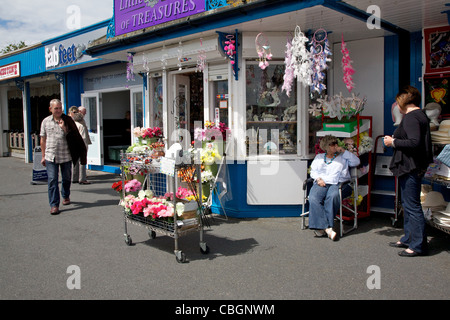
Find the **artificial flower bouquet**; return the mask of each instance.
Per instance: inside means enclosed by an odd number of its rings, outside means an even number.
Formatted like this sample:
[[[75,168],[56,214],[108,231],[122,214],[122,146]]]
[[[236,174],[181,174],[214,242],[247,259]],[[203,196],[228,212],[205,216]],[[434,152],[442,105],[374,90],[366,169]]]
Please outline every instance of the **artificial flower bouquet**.
[[[227,137],[229,134],[229,129],[225,124],[221,122],[217,126],[214,122],[206,121],[205,124],[205,128],[195,128],[194,133],[194,139],[198,141],[212,141],[217,140],[218,137],[222,137],[222,141],[226,141]]]
[[[151,190],[140,190],[137,195],[129,194],[120,202],[120,204],[128,215],[139,215],[152,220],[162,220],[170,223],[173,222],[173,218],[175,213],[177,214],[177,219],[181,220],[186,219],[191,217],[190,211],[187,211],[185,204],[181,202],[177,202],[175,208],[171,199],[171,195],[167,194],[163,196],[156,197]]]
[[[330,118],[337,118],[340,120],[344,117],[350,118],[355,116],[363,111],[367,98],[361,98],[352,93],[352,97],[344,97],[341,92],[339,95],[335,95],[331,97],[325,96],[324,100],[320,98],[316,100],[319,102],[310,106],[308,112],[314,117],[319,118],[323,115]]]
[[[134,137],[138,138],[138,141],[129,147],[126,151],[128,153],[149,153],[152,149],[151,144],[158,142],[159,139],[163,138],[163,132],[161,128],[157,127],[150,128],[140,127],[135,127],[133,132]]]

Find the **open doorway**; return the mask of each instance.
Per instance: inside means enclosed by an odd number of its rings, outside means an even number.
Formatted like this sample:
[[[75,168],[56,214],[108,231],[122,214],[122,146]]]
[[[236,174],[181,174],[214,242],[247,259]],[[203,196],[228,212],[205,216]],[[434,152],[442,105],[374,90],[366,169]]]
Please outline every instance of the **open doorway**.
[[[120,150],[126,150],[131,144],[131,126],[130,93],[129,89],[124,91],[106,92],[102,93],[103,119],[103,143],[104,165],[118,165],[120,162]]]

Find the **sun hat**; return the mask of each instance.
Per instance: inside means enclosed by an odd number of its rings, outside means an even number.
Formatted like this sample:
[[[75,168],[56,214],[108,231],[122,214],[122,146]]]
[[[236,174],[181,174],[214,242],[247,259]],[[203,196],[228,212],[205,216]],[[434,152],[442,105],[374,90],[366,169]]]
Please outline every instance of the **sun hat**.
[[[449,217],[450,219],[450,202],[449,202],[446,207],[445,210],[441,211],[437,211]]]
[[[450,120],[444,120],[439,124],[439,128],[438,131],[435,131],[431,132],[432,137],[433,136],[450,137]]]
[[[442,193],[435,191],[431,191],[427,193],[425,199],[423,204],[422,202],[422,207],[430,208],[433,207],[440,207],[445,208],[448,204],[444,199]]]

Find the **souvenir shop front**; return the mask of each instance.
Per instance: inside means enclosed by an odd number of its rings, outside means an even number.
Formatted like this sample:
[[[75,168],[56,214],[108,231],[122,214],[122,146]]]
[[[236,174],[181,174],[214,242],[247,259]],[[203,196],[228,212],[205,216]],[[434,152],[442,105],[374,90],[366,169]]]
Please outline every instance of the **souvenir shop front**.
[[[196,135],[196,128],[206,130],[211,125],[229,129],[226,139],[225,157],[218,157],[226,184],[221,184],[223,197],[214,199],[213,212],[225,212],[228,216],[249,217],[298,216],[303,202],[302,184],[307,177],[309,162],[314,156],[318,138],[329,131],[349,130],[348,135],[360,148],[363,140],[367,141],[365,154],[373,150],[373,137],[390,133],[394,130],[391,108],[400,84],[410,83],[420,88],[422,44],[420,38],[422,25],[414,26],[407,30],[386,22],[370,27],[369,21],[372,15],[358,8],[333,1],[223,1],[222,6],[211,8],[211,1],[191,1],[180,7],[180,1],[167,1],[163,4],[143,5],[136,4],[136,8],[123,8],[120,1],[114,1],[114,23],[106,39],[101,38],[92,42],[87,51],[92,57],[125,62],[129,83],[143,79],[143,127],[162,127],[166,151],[175,143],[180,143],[186,151],[191,142],[204,139]],[[160,19],[168,8],[176,8],[176,2],[185,15],[171,21]],[[370,175],[370,163],[367,159],[365,174]],[[325,126],[323,114],[332,123]],[[399,59],[399,54],[408,56],[412,59]],[[184,136],[180,137],[179,129],[184,129]],[[131,131],[140,126],[133,123]]]

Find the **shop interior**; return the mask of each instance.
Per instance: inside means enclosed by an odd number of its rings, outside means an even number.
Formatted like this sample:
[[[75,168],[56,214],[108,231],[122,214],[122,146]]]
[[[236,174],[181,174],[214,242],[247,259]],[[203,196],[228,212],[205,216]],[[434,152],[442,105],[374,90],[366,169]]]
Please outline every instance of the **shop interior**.
[[[116,156],[116,148],[125,149],[131,145],[130,95],[130,90],[124,90],[122,91],[106,92],[102,94],[103,105],[103,152],[105,165],[119,165],[121,159]]]

